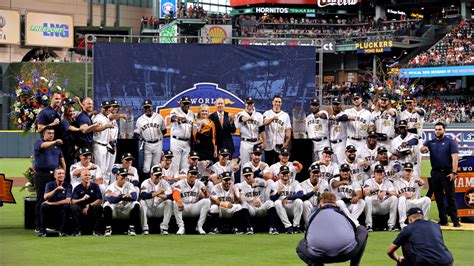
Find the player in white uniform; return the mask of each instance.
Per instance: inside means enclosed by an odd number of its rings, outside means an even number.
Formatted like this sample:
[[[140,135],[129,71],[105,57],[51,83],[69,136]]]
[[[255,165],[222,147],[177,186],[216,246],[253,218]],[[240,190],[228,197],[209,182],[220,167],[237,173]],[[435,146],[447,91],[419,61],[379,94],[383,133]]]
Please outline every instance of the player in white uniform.
[[[238,164],[234,162],[235,161],[229,159],[231,155],[230,151],[226,148],[221,148],[219,151],[218,161],[211,166],[211,172],[210,179],[214,185],[216,185],[222,181],[219,177],[219,175],[225,172],[230,172],[231,174],[232,182],[234,182],[234,172],[237,172],[239,168]]]
[[[236,185],[240,193],[240,197],[242,204],[242,209],[247,209],[251,217],[256,217],[267,216],[268,219],[269,231],[270,234],[279,234],[275,227],[275,223],[277,216],[276,211],[274,207],[274,202],[269,199],[270,188],[269,187],[272,182],[266,181],[263,179],[254,177],[254,172],[251,167],[244,167],[242,171],[243,181]],[[251,230],[253,233],[253,228]]]
[[[396,231],[395,222],[396,224],[398,200],[395,189],[391,182],[384,178],[384,168],[380,165],[376,165],[374,171],[374,177],[366,181],[364,185],[364,192],[366,205],[365,206],[365,212],[366,218],[365,223],[368,232],[373,232],[372,223],[372,214],[384,215],[389,213],[388,228],[389,231]]]
[[[163,177],[162,169],[157,164],[151,168],[151,177],[142,183],[140,193],[142,212],[141,221],[143,234],[147,235],[149,234],[148,217],[163,217],[162,223],[160,225],[160,231],[162,235],[168,235],[168,226],[172,213],[173,204],[172,203],[172,190],[170,185]]]
[[[287,166],[290,170],[290,177],[291,181],[295,181],[296,179],[296,174],[300,172],[303,168],[302,164],[297,161],[290,162],[289,160],[290,154],[289,150],[286,148],[282,148],[280,151],[279,158],[279,162],[277,162],[271,165],[266,172],[264,172],[265,179],[272,179],[276,180],[277,179],[280,172],[281,166]]]
[[[276,211],[285,228],[287,234],[300,233],[301,231],[299,227],[301,218],[303,213],[303,201],[300,199],[303,195],[303,191],[298,181],[292,181],[289,176],[290,170],[287,165],[280,168],[279,179],[271,185],[271,193],[270,199],[274,202]],[[293,216],[292,224],[289,220],[289,216]]]
[[[413,164],[409,163],[404,163],[404,173],[403,177],[398,179],[394,184],[396,190],[399,198],[398,203],[399,222],[401,229],[407,226],[405,223],[407,210],[408,210],[414,207],[417,207],[423,210],[424,219],[428,220],[431,204],[431,199],[425,196],[421,198],[421,190],[425,182],[421,178],[412,176],[413,170]]]
[[[370,178],[364,170],[363,162],[361,159],[357,158],[356,153],[357,152],[356,147],[352,145],[348,145],[346,148],[346,157],[343,163],[348,165],[350,166],[351,176],[351,180],[357,181],[361,186],[362,186],[366,179]]]
[[[328,121],[329,115],[326,111],[322,110],[320,112],[320,102],[316,99],[312,99],[310,103],[310,108],[312,113],[307,116],[305,123],[307,137],[312,140],[313,146],[313,155],[312,157],[313,161],[319,161],[322,156],[321,152],[323,148],[329,146],[329,125]]]
[[[302,198],[303,202],[303,219],[306,225],[308,225],[308,219],[313,209],[319,207],[319,201],[320,195],[324,192],[329,190],[329,186],[327,181],[321,178],[320,177],[320,168],[318,164],[310,165],[309,171],[310,173],[310,177],[301,183],[301,186],[304,194]]]
[[[339,168],[338,164],[332,161],[332,159],[333,151],[331,147],[325,147],[323,150],[322,155],[322,159],[319,161],[313,162],[312,165],[314,165],[318,164],[320,168],[320,177],[325,180],[329,182],[332,178],[339,174]]]
[[[333,115],[329,116],[329,137],[330,145],[336,157],[339,164],[342,163],[345,157],[345,152],[347,137],[347,132],[348,116],[342,111],[341,102],[339,98],[334,98],[332,102]]]
[[[354,93],[352,97],[353,108],[347,109],[344,111],[348,116],[349,121],[347,127],[347,140],[346,145],[353,145],[357,149],[362,148],[366,143],[366,139],[368,135],[368,129],[371,117],[371,113],[367,109],[363,108],[361,95],[358,93]]]
[[[112,173],[117,170],[117,169],[122,168],[126,169],[128,173],[127,180],[128,181],[138,188],[139,186],[139,179],[138,170],[133,166],[132,166],[134,158],[131,153],[125,153],[121,155],[121,164],[114,164],[112,168]],[[115,182],[115,174],[114,177],[110,180],[110,184],[114,182]]]
[[[119,126],[117,120],[121,118],[128,118],[127,114],[120,114],[118,113],[120,106],[117,100],[110,100],[111,105],[110,112],[108,117],[111,122],[113,127],[109,129],[109,136],[107,149],[108,149],[106,160],[107,169],[104,169],[105,176],[104,177],[106,180],[110,180],[114,177],[112,173],[112,169],[114,164],[116,160],[117,150],[116,148],[118,140],[119,132]],[[109,181],[108,185],[112,182]]]
[[[242,169],[246,167],[248,167],[252,169],[255,178],[261,178],[265,180],[271,180],[271,177],[270,179],[264,175],[264,173],[269,172],[269,168],[268,164],[262,161],[261,160],[261,156],[263,152],[263,151],[260,146],[254,146],[253,151],[251,155],[251,161],[248,162],[244,164],[243,165]]]
[[[180,101],[180,107],[172,109],[170,113],[171,120],[170,133],[170,148],[173,153],[175,157],[173,163],[173,170],[176,172],[187,167],[188,165],[188,155],[191,150],[190,141],[192,136],[193,136],[192,132],[193,124],[195,119],[195,115],[189,108],[190,100],[188,96],[183,96]]]
[[[168,183],[172,184],[177,181],[179,181],[179,177],[177,180],[176,178],[178,173],[175,173],[172,168],[173,154],[170,150],[164,152],[160,166],[162,171],[163,179],[167,180],[169,182]]]
[[[281,110],[282,100],[281,96],[274,96],[272,103],[272,109],[264,112],[263,117],[263,123],[265,127],[265,141],[262,147],[265,151],[265,161],[270,165],[278,161],[278,153],[281,148],[288,148],[291,137],[291,123],[289,115],[285,112]]]
[[[173,187],[173,198],[174,200],[173,205],[176,222],[179,228],[176,234],[181,235],[185,234],[185,227],[182,217],[199,217],[196,229],[197,232],[202,235],[206,234],[202,227],[206,220],[208,211],[209,211],[211,203],[207,189],[203,182],[196,180],[199,172],[197,166],[190,166],[188,172],[187,178],[176,182]]]
[[[247,97],[245,100],[245,109],[237,114],[237,118],[235,120],[235,125],[238,130],[239,128],[241,141],[240,144],[240,160],[241,166],[250,161],[250,155],[254,147],[261,143],[260,139],[260,129],[263,125],[263,115],[255,110],[254,105],[254,99],[251,97]]]
[[[336,203],[340,208],[354,223],[357,227],[359,224],[358,219],[360,215],[364,212],[365,204],[362,193],[362,189],[359,183],[351,178],[351,167],[347,164],[342,164],[340,167],[340,177],[333,178],[330,182],[330,191],[335,194],[337,199]]]
[[[418,161],[419,155],[420,154],[419,147],[419,142],[421,142],[417,135],[407,132],[407,121],[402,119],[399,123],[399,130],[400,134],[395,138],[393,139],[390,152],[397,157],[397,161],[401,163],[412,163],[414,166],[414,176],[419,177],[421,169],[421,161]]]
[[[399,177],[399,173],[401,169],[401,166],[399,162],[394,160],[390,160],[388,152],[386,148],[382,146],[377,149],[378,157],[377,156],[377,161],[373,166],[372,164],[371,173],[371,177],[373,174],[373,169],[378,165],[382,166],[384,170],[384,178],[392,182],[392,183]]]
[[[71,180],[71,185],[73,190],[78,185],[82,183],[80,178],[80,174],[83,169],[87,169],[90,171],[91,177],[92,182],[98,184],[101,190],[102,194],[104,194],[106,187],[104,183],[102,172],[99,166],[91,162],[92,152],[87,148],[81,148],[79,151],[80,157],[80,161],[70,166],[70,170]]]
[[[361,165],[365,174],[366,178],[371,177],[371,166],[376,164],[377,160],[377,150],[379,146],[377,144],[377,133],[374,131],[369,131],[368,133],[367,140],[367,144],[362,147],[363,148],[357,149],[356,157],[362,161]]]
[[[104,204],[104,216],[105,232],[104,236],[111,236],[112,232],[112,219],[128,219],[129,221],[128,235],[135,236],[135,226],[140,226],[140,215],[141,207],[138,201],[138,195],[134,185],[127,181],[127,177],[128,173],[126,169],[120,168],[117,172],[115,182],[108,186],[105,193],[107,201]]]
[[[108,118],[109,110],[111,106],[109,101],[103,101],[101,104],[101,110],[99,114],[93,116],[92,121],[93,123],[99,125],[94,128],[93,139],[93,148],[94,160],[95,164],[99,166],[100,169],[104,170],[108,169],[107,162],[107,155],[108,151],[107,148],[109,141],[109,129],[115,127]]]
[[[379,99],[375,110],[372,112],[370,125],[368,130],[374,130],[378,135],[378,144],[387,148],[388,149],[391,143],[391,141],[395,136],[395,127],[397,119],[397,113],[396,109],[390,107],[389,100],[389,95],[385,93],[382,93]]]
[[[219,177],[222,181],[214,186],[210,196],[212,204],[209,211],[210,215],[210,221],[211,227],[210,234],[215,234],[219,232],[219,228],[223,219],[231,219],[234,227],[234,233],[239,233],[254,234],[253,229],[250,222],[248,209],[242,209],[242,205],[240,203],[240,191],[234,184],[232,180],[232,176],[230,172],[224,172],[219,175]]]
[[[180,169],[179,174],[175,175],[175,179],[172,181],[175,182],[187,178],[187,174],[190,166],[197,166],[199,172],[197,178],[197,179],[201,181],[206,185],[207,182],[208,184],[208,191],[212,191],[212,182],[208,182],[212,173],[210,165],[211,167],[213,164],[213,162],[209,160],[200,161],[199,158],[200,159],[198,152],[192,150],[189,154],[188,160],[188,164],[184,169]]]
[[[163,140],[163,136],[166,132],[166,126],[165,122],[163,118],[160,114],[153,111],[153,106],[151,100],[145,100],[143,104],[144,114],[137,119],[135,130],[134,132],[136,137],[138,137],[144,141],[143,150],[144,157],[143,160],[143,167],[142,169],[144,177],[148,178],[149,176],[150,169],[152,165],[158,165],[160,162],[162,154]]]

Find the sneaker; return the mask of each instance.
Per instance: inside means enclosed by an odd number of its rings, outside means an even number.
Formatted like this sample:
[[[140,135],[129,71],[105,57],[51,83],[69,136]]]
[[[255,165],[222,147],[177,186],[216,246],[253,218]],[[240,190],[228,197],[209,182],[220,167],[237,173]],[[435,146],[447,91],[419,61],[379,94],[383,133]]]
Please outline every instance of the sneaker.
[[[80,231],[76,231],[72,233],[72,236],[75,237],[81,236],[81,232]]]
[[[293,227],[289,226],[291,227],[285,228],[286,234],[294,234]]]
[[[102,236],[101,232],[97,231],[94,231],[93,234],[93,236]]]
[[[214,228],[210,230],[208,234],[214,235],[215,234],[219,234],[219,232],[218,228]]]
[[[36,227],[34,231],[36,232],[34,233],[38,233],[37,234],[41,232],[39,231],[41,231],[39,227]]]
[[[247,228],[246,234],[249,235],[253,235],[254,233],[254,231],[252,227],[248,227],[250,228]]]
[[[67,234],[63,232],[59,232],[59,237],[67,237]]]
[[[388,231],[393,232],[399,231],[399,229],[392,225],[391,225],[389,226],[388,227]]]
[[[299,234],[303,232],[301,231],[299,226],[294,226],[293,229],[294,233],[293,231],[294,234]]]
[[[40,230],[37,234],[38,237],[46,237],[47,235],[47,234],[46,230]]]
[[[178,235],[184,235],[185,233],[185,228],[183,227],[179,227],[179,230],[175,233]]]
[[[149,235],[149,230],[147,229],[143,229],[142,232],[143,235]]]
[[[271,227],[269,231],[269,234],[274,235],[278,235],[279,234],[278,230],[274,227]]]
[[[401,224],[400,225],[400,229],[402,230],[408,225],[404,223],[403,223]]]
[[[104,236],[106,237],[110,237],[112,232],[111,226],[106,226],[105,232]]]
[[[55,233],[56,231],[56,229],[50,228],[46,228],[46,232],[49,233]]]
[[[201,235],[205,235],[206,233],[201,226],[197,226],[196,229],[197,232]]]
[[[371,225],[367,225],[366,229],[367,229],[368,232],[373,232],[374,231]]]
[[[233,230],[234,234],[242,234],[244,233],[237,228],[234,228]]]
[[[460,228],[461,226],[461,225],[458,221],[457,223],[453,223],[453,227]]]
[[[131,236],[136,236],[136,235],[135,231],[134,226],[130,225],[128,231],[128,235]]]
[[[161,229],[160,232],[161,235],[168,235],[169,234],[167,229]],[[147,231],[148,233],[148,230]]]

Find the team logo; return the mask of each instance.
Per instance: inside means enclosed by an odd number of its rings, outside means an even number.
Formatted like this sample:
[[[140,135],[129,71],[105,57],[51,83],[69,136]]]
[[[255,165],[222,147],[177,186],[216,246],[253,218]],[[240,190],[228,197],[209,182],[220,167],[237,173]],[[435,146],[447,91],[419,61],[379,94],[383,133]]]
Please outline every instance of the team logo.
[[[464,195],[464,199],[466,206],[468,206],[470,208],[474,208],[474,188],[471,188],[467,190]]]
[[[4,203],[16,203],[16,202],[12,193],[12,188],[13,180],[7,179],[6,179],[4,174],[0,174],[0,208],[3,204]]]
[[[167,2],[162,4],[162,13],[166,15],[170,15],[173,12],[174,8],[174,4],[170,2]]]
[[[220,44],[224,43],[225,39],[227,38],[227,34],[225,30],[222,27],[218,26],[214,26],[210,28],[209,29],[207,35],[210,39],[210,43],[216,43]]]

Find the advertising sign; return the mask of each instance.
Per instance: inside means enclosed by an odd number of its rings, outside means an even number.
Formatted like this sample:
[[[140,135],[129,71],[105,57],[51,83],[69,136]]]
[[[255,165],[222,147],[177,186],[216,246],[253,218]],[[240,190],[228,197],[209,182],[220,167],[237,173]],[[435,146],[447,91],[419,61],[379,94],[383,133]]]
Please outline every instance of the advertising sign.
[[[456,203],[458,216],[466,218],[468,216],[472,223],[474,219],[474,156],[470,156],[460,159],[458,169],[458,177],[455,181]]]
[[[160,37],[159,42],[162,43],[177,43],[177,32],[178,26],[175,24],[171,24],[173,25],[168,24],[162,29],[160,29]]]
[[[400,69],[400,74],[407,78],[422,78],[439,77],[462,76],[474,76],[474,66],[466,66],[436,67],[414,68],[404,68]]]
[[[25,29],[25,44],[31,46],[61,47],[71,48],[74,47],[73,20],[73,16],[67,15],[62,15],[28,12],[26,16]]]
[[[355,46],[356,50],[357,48],[357,53],[365,53],[363,54],[372,53],[380,53],[387,52],[391,51],[391,47],[393,46],[393,42],[391,41],[376,41],[374,42],[370,42],[356,43]]]
[[[321,47],[324,53],[334,53],[336,46],[334,42],[326,40],[320,39],[277,39],[246,39],[242,40],[238,40],[240,45],[247,45],[270,46],[314,46]]]
[[[227,37],[232,37],[232,25],[205,25],[201,30],[201,37],[202,35],[201,42],[204,43],[210,43],[217,44],[228,43],[228,44],[232,43],[232,40]]]
[[[20,44],[20,13],[17,11],[4,10],[0,10],[0,44]]]
[[[176,0],[161,0],[160,9],[160,18],[161,18],[170,17],[168,16],[176,17],[177,10],[176,7]]]

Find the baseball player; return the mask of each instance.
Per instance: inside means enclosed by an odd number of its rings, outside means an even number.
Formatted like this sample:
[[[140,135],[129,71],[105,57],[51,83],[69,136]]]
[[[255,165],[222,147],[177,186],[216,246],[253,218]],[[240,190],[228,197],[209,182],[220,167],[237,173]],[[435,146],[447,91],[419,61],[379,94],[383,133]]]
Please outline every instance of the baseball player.
[[[105,192],[105,188],[104,181],[102,176],[102,172],[99,166],[91,162],[92,152],[87,148],[80,148],[79,151],[80,157],[79,155],[80,161],[70,166],[71,180],[71,184],[74,190],[75,187],[81,183],[80,174],[83,169],[86,169],[90,171],[92,181],[99,185],[102,192]]]
[[[231,174],[232,182],[234,182],[234,172],[238,171],[239,167],[238,168],[238,164],[234,163],[234,161],[230,160],[231,153],[230,152],[227,148],[221,148],[219,151],[218,161],[211,166],[211,172],[210,179],[214,185],[218,184],[222,181],[219,177],[219,175],[225,172],[230,172]]]
[[[209,211],[210,215],[210,221],[211,227],[210,234],[215,234],[219,232],[218,225],[221,224],[218,220],[231,218],[234,226],[234,233],[240,233],[245,231],[246,234],[254,234],[253,229],[250,222],[248,209],[242,209],[240,202],[240,190],[233,184],[231,172],[223,172],[218,176],[223,180],[219,184],[215,185],[210,197],[212,204]]]
[[[365,204],[362,193],[362,189],[359,183],[351,178],[351,167],[347,164],[341,164],[340,169],[340,177],[333,178],[330,182],[330,191],[335,194],[337,199],[336,203],[340,208],[354,223],[357,227],[359,224],[358,219],[360,215],[364,212]]]
[[[319,198],[322,192],[329,190],[329,186],[327,181],[321,178],[320,177],[320,168],[318,164],[310,165],[309,171],[311,176],[300,184],[305,195],[301,198],[303,201],[303,218],[306,225],[308,224],[308,219],[313,209],[319,207]]]
[[[352,145],[348,145],[346,148],[346,155],[345,159],[342,163],[349,165],[351,170],[351,179],[358,182],[361,186],[362,186],[365,180],[369,178],[366,171],[364,171],[363,161],[358,158],[357,158],[356,154],[357,152],[356,147]]]
[[[251,161],[248,162],[244,164],[243,165],[242,169],[246,167],[248,167],[252,169],[255,178],[261,178],[265,180],[272,180],[267,177],[265,177],[264,172],[269,172],[269,168],[268,164],[262,161],[261,160],[261,156],[263,152],[262,148],[259,146],[254,146],[253,151],[251,155]]]
[[[362,147],[363,148],[357,149],[356,157],[362,161],[361,165],[362,165],[364,172],[370,174],[370,167],[376,163],[377,157],[377,150],[379,146],[377,144],[377,133],[374,131],[369,131],[368,133],[367,140],[367,144]]]
[[[172,184],[175,182],[180,180],[177,173],[174,172],[172,167],[173,153],[169,150],[164,152],[160,166],[161,167],[163,179],[164,179],[169,182],[168,183]]]
[[[378,164],[384,168],[384,178],[392,182],[393,183],[398,177],[399,172],[401,168],[400,162],[399,164],[398,161],[390,160],[389,157],[387,149],[382,146],[377,149],[378,156],[377,161],[372,167],[373,170]]]
[[[143,234],[148,235],[149,234],[148,217],[163,217],[163,221],[160,225],[160,233],[163,235],[168,235],[168,226],[172,213],[172,190],[170,185],[163,177],[162,168],[156,165],[151,168],[151,177],[143,182],[141,185],[140,196],[141,200],[140,202],[142,209],[142,216],[141,218]]]
[[[107,169],[103,169],[107,176],[103,179],[110,180],[116,175],[112,175],[112,169],[114,164],[116,160],[116,155],[117,149],[116,149],[119,133],[119,126],[117,120],[121,118],[125,119],[129,116],[126,114],[120,114],[118,113],[120,106],[118,100],[111,100],[110,103],[111,103],[110,112],[108,117],[111,122],[113,127],[109,129],[109,136],[107,149],[108,149],[106,161]],[[112,182],[106,184],[108,185]]]
[[[402,119],[399,123],[399,130],[400,134],[392,140],[391,153],[397,157],[397,161],[401,163],[412,163],[415,167],[414,175],[418,177],[420,176],[421,167],[421,161],[418,161],[419,156],[419,143],[420,141],[417,135],[407,132],[407,121]]]
[[[189,97],[183,96],[180,101],[180,107],[172,109],[170,113],[171,120],[170,135],[171,133],[170,142],[170,146],[174,156],[175,156],[173,163],[173,171],[177,172],[181,169],[185,169],[188,165],[187,161],[190,150],[191,152],[190,140],[192,136],[192,129],[195,118],[195,114],[189,109],[190,101]]]
[[[296,174],[300,172],[303,168],[302,164],[297,161],[290,162],[289,160],[290,154],[289,150],[286,148],[282,148],[280,151],[279,158],[280,160],[272,165],[268,168],[267,172],[263,172],[267,179],[272,179],[276,180],[277,179],[280,172],[281,165],[282,166],[287,166],[290,170],[290,179],[293,181],[297,180],[296,179]]]
[[[405,163],[403,166],[404,173],[402,178],[399,178],[394,184],[396,190],[398,195],[398,205],[399,221],[401,229],[407,226],[405,223],[406,217],[406,211],[412,208],[417,207],[423,210],[424,218],[426,220],[428,220],[431,204],[431,199],[425,196],[421,198],[421,190],[425,182],[418,177],[413,176],[413,163]]]
[[[371,121],[369,125],[369,130],[372,131],[372,130],[376,132],[378,136],[378,142],[380,146],[383,146],[388,149],[390,145],[391,141],[395,136],[395,127],[397,119],[397,113],[396,109],[390,107],[389,100],[389,95],[386,93],[382,93],[379,99],[376,107],[371,116]]]
[[[338,163],[342,163],[345,157],[345,150],[347,138],[347,128],[348,116],[342,110],[341,103],[341,99],[335,97],[332,102],[333,115],[329,116],[329,138],[330,144],[336,156]]]
[[[139,186],[139,178],[137,169],[133,166],[132,165],[134,158],[131,153],[125,153],[121,155],[121,164],[114,164],[112,170],[113,168],[112,173],[116,172],[118,168],[123,168],[127,170],[128,175],[127,176],[127,181],[131,183],[136,187],[138,188]],[[111,181],[110,179],[110,184],[111,184],[116,181],[115,180],[115,175],[114,177]]]
[[[163,136],[166,132],[166,126],[165,122],[163,118],[160,114],[153,111],[153,105],[151,100],[145,100],[143,104],[144,114],[137,119],[136,126],[134,133],[135,137],[142,139],[144,141],[143,150],[144,155],[142,172],[144,176],[148,177],[152,165],[158,165],[161,159],[163,143],[162,144]]]
[[[204,160],[205,161],[200,161],[200,157],[197,151],[191,151],[189,154],[188,160],[188,164],[185,169],[181,169],[174,181],[174,182],[187,178],[187,174],[190,166],[195,166],[197,167],[199,172],[198,175],[198,180],[202,181],[204,184],[208,183],[208,184],[212,190],[212,182],[208,182],[209,178],[209,177],[212,173],[211,169],[212,161]],[[212,191],[208,187],[208,191]]]
[[[332,159],[333,151],[331,147],[324,147],[323,150],[322,155],[322,159],[319,161],[315,162],[314,161],[312,165],[319,165],[320,169],[320,177],[325,180],[329,182],[332,178],[339,174],[339,168],[337,164],[338,163],[333,162]]]
[[[328,136],[329,138],[329,125],[328,121],[329,115],[326,111],[322,110],[320,112],[320,102],[316,99],[312,99],[310,103],[310,108],[312,113],[306,117],[305,125],[306,129],[307,137],[312,140],[313,146],[313,155],[312,157],[313,161],[319,161],[322,156],[321,152],[324,147],[330,146]]]
[[[371,113],[367,109],[363,108],[362,103],[362,96],[358,93],[354,93],[352,97],[353,108],[347,109],[344,111],[348,116],[349,120],[347,124],[347,136],[348,134],[346,145],[353,145],[356,149],[360,149],[365,145],[368,134],[368,129],[371,117]]]
[[[101,104],[101,109],[100,113],[96,115],[92,118],[92,122],[99,125],[94,129],[93,138],[93,148],[94,160],[95,164],[99,166],[99,168],[104,170],[108,169],[107,160],[107,155],[108,151],[107,148],[109,141],[109,137],[110,129],[114,127],[108,117],[111,105],[109,101],[103,101]]]
[[[273,97],[272,104],[272,109],[264,112],[263,117],[263,123],[265,127],[265,140],[264,144],[265,156],[265,161],[270,165],[277,162],[279,150],[282,148],[288,148],[291,137],[291,123],[289,115],[285,112],[281,110],[282,100],[281,96],[277,95]]]
[[[182,218],[191,216],[192,217],[198,216],[199,218],[196,229],[197,232],[202,235],[206,234],[202,227],[206,220],[208,211],[209,211],[211,203],[207,189],[203,182],[196,180],[199,173],[197,166],[190,166],[188,172],[187,178],[176,182],[173,187],[173,198],[174,200],[173,205],[176,222],[179,228],[176,234],[181,235],[185,234],[185,226]]]
[[[119,168],[116,174],[115,182],[108,186],[106,190],[106,201],[104,204],[104,216],[105,232],[104,236],[109,237],[112,233],[112,219],[128,219],[129,221],[128,236],[135,236],[135,226],[140,226],[140,215],[141,207],[138,201],[138,194],[133,184],[127,181],[128,171],[123,168]]]
[[[397,231],[395,225],[397,212],[398,200],[395,189],[391,182],[384,178],[384,167],[381,165],[376,165],[374,171],[374,177],[366,181],[364,185],[365,204],[365,212],[366,218],[365,223],[368,232],[373,232],[372,223],[372,214],[384,215],[389,213],[388,228],[389,231]]]
[[[240,146],[240,161],[242,165],[250,161],[250,155],[253,147],[261,143],[259,139],[260,132],[263,127],[263,115],[255,110],[254,105],[254,99],[251,97],[247,97],[245,100],[245,110],[238,113],[235,121],[235,125],[238,130],[239,128],[241,141]]]
[[[255,178],[253,169],[250,167],[243,167],[242,174],[244,181],[236,185],[236,186],[240,192],[240,197],[242,204],[242,209],[247,209],[251,217],[256,217],[267,216],[268,220],[269,230],[269,234],[274,235],[279,233],[275,227],[275,223],[277,216],[276,211],[274,207],[274,202],[269,199],[269,186],[271,183],[261,178]],[[250,227],[250,233],[253,234],[253,229],[254,228]]]
[[[279,179],[271,185],[271,193],[270,199],[274,202],[276,211],[285,228],[286,234],[300,233],[300,222],[303,212],[303,201],[300,199],[303,195],[303,191],[298,181],[292,181],[290,177],[290,170],[288,166],[283,166],[280,168]],[[290,222],[288,216],[293,216],[293,223]]]

